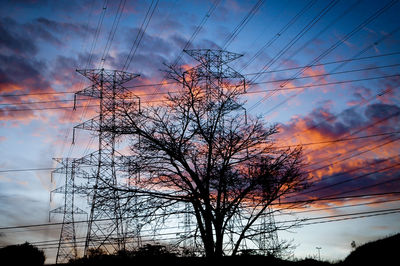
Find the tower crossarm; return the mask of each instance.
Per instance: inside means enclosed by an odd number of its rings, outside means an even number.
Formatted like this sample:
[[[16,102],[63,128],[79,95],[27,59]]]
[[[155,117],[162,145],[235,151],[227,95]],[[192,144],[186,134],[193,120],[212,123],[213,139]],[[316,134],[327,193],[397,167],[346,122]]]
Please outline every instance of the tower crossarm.
[[[239,58],[243,56],[242,54],[235,53],[223,50],[217,49],[191,49],[189,50],[184,50],[185,54],[186,53],[198,61],[202,63],[206,64],[210,62],[209,59],[212,58],[219,62],[223,64],[226,64]]]
[[[100,131],[101,129],[100,124],[100,120],[99,116],[97,116],[84,122],[75,126],[74,125],[74,129],[80,129],[94,131]]]
[[[141,75],[127,72],[115,70],[95,69],[80,69],[82,70],[77,69],[76,71],[82,75],[86,77],[96,85],[98,85],[102,82],[107,81],[112,81],[117,85],[121,85]]]
[[[50,213],[59,214],[65,214],[63,213],[73,214],[71,213],[75,214],[80,215],[78,214],[87,215],[87,212],[75,206],[72,210],[72,208],[65,208],[65,206],[60,206],[50,211]]]

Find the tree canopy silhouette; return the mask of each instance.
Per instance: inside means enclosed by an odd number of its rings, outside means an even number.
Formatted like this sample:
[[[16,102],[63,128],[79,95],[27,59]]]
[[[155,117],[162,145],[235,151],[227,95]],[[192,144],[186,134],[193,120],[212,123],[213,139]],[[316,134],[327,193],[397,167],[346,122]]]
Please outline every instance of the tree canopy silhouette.
[[[262,228],[256,223],[272,211],[271,204],[286,195],[304,189],[307,185],[306,179],[302,172],[301,148],[279,149],[274,147],[274,135],[279,131],[276,125],[268,125],[259,117],[247,116],[241,96],[245,90],[245,81],[230,68],[214,62],[223,59],[225,51],[214,51],[218,56],[211,61],[203,58],[200,65],[188,70],[174,66],[169,66],[166,72],[169,78],[181,84],[179,92],[167,95],[162,104],[139,108],[135,104],[127,102],[118,112],[122,119],[121,133],[129,133],[132,141],[130,175],[140,175],[140,182],[135,182],[117,189],[137,195],[151,196],[153,208],[172,211],[175,204],[186,203],[190,204],[190,212],[195,218],[197,227],[194,233],[185,237],[200,237],[206,256],[213,257],[223,256],[227,233],[234,236],[229,240],[234,242],[231,251],[232,256],[237,254],[241,244],[246,239],[254,239],[260,235],[290,226]]]
[[[0,261],[2,265],[43,265],[46,258],[43,251],[32,245],[27,242],[23,244],[17,245],[10,245],[0,249]]]

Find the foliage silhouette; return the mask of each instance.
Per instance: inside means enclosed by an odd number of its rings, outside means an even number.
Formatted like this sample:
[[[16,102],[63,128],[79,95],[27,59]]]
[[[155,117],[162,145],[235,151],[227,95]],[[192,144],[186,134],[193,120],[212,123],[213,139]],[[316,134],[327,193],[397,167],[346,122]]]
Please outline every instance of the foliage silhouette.
[[[155,245],[147,244],[142,247],[141,247],[136,251],[132,252],[133,257],[134,256],[141,257],[175,257],[176,255],[175,253],[168,251],[166,246],[162,245]]]
[[[180,257],[175,253],[168,253],[168,248],[161,245],[145,245],[141,250],[128,251],[124,251],[114,255],[99,255],[95,257],[83,259],[78,259],[70,264],[87,265],[151,265],[155,264],[160,265],[179,265],[200,266],[223,265],[231,265],[235,264],[242,265],[261,265],[284,266],[305,266],[312,265],[316,266],[341,265],[345,266],[350,265],[396,265],[398,248],[400,243],[400,233],[386,238],[358,246],[344,261],[334,263],[326,261],[319,261],[313,258],[308,258],[292,261],[277,258],[272,255],[264,256],[260,255],[256,255],[250,250],[245,251],[239,256],[229,256],[217,258],[195,257]]]
[[[100,248],[91,248],[87,250],[87,255],[90,259],[91,258],[102,256],[106,254],[104,250]]]
[[[23,244],[17,245],[11,245],[0,249],[0,264],[3,265],[43,265],[46,258],[43,251],[32,245],[27,242]]]

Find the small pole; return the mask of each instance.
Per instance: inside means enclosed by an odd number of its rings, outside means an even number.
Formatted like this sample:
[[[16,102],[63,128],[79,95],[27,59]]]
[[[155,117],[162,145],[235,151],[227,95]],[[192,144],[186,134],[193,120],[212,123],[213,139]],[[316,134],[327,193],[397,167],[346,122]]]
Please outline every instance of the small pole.
[[[316,247],[316,248],[318,251],[318,255],[319,261],[321,261],[320,250],[323,248],[321,247]]]

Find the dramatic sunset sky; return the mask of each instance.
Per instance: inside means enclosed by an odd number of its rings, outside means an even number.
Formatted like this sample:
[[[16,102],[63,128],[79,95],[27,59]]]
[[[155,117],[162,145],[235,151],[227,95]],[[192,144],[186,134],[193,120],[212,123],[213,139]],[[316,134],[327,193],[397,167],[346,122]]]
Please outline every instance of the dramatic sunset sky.
[[[305,171],[316,183],[308,191],[286,200],[334,198],[330,200],[318,200],[306,209],[295,210],[296,214],[275,216],[276,221],[328,216],[333,217],[304,221],[304,226],[279,233],[281,239],[293,240],[295,257],[316,256],[316,247],[321,247],[321,258],[335,260],[344,258],[351,250],[350,244],[353,240],[358,244],[400,232],[400,157],[400,2],[388,0],[375,1],[341,0],[275,0],[257,1],[221,0],[211,1],[195,0],[189,1],[77,0],[61,1],[42,0],[2,0],[0,11],[0,227],[48,223],[49,211],[62,204],[62,198],[56,195],[50,203],[49,192],[62,184],[62,177],[50,178],[51,169],[58,165],[51,158],[78,157],[96,150],[96,139],[87,132],[76,132],[76,143],[72,146],[72,127],[96,115],[96,102],[79,97],[76,111],[72,110],[74,93],[90,84],[75,69],[96,68],[116,69],[141,74],[139,78],[125,85],[142,98],[143,104],[154,104],[165,96],[159,93],[174,90],[173,86],[137,86],[162,83],[164,63],[171,64],[176,61],[182,65],[195,66],[196,62],[181,50],[205,48],[223,49],[244,55],[229,65],[243,74],[251,85],[243,96],[248,115],[261,117],[271,124],[277,124],[280,131],[274,136],[277,146],[304,144]],[[0,229],[0,246],[28,241],[32,243],[58,239],[60,226]],[[45,254],[54,260],[56,249],[48,248]],[[63,216],[53,215],[50,222],[59,222]]]

